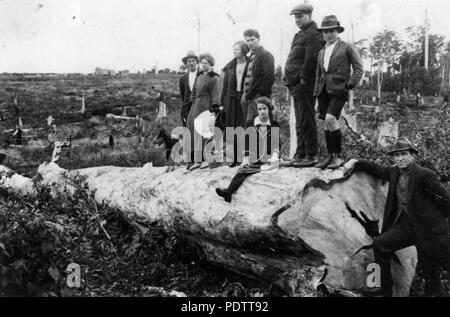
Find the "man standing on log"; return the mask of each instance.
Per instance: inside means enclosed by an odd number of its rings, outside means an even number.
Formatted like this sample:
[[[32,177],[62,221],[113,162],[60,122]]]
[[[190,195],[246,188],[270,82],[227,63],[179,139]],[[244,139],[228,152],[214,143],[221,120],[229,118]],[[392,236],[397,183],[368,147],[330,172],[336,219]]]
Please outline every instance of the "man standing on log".
[[[400,140],[388,154],[393,156],[395,164],[391,167],[383,167],[370,161],[352,159],[345,164],[345,176],[357,171],[363,171],[375,177],[389,182],[389,186],[381,233],[373,242],[374,254],[376,263],[380,265],[381,272],[381,288],[369,289],[368,295],[392,296],[393,281],[391,276],[390,263],[393,253],[398,250],[415,245],[418,251],[420,261],[423,266],[425,278],[425,296],[440,296],[440,267],[444,264],[448,266],[450,258],[450,238],[447,220],[450,210],[450,194],[440,182],[436,174],[429,169],[418,166],[415,162],[414,154],[418,153],[417,149],[406,140]]]
[[[250,56],[248,60],[243,74],[244,80],[244,93],[242,94],[241,105],[245,122],[251,122],[257,115],[256,103],[255,100],[259,97],[265,97],[270,98],[272,93],[272,88],[275,78],[274,56],[264,48],[260,43],[260,35],[258,31],[253,29],[249,29],[244,32],[244,37],[250,49]]]
[[[192,102],[190,98],[194,87],[195,81],[200,72],[198,70],[198,58],[194,52],[190,51],[183,59],[182,57],[182,62],[187,66],[188,72],[180,78],[179,82],[179,86],[182,106],[181,109],[181,118],[183,126],[186,126],[187,120],[188,115],[192,105]]]
[[[311,19],[313,8],[310,4],[300,4],[293,9],[290,14],[295,16],[295,23],[301,29],[295,36],[292,43],[291,48],[285,67],[285,77],[286,83],[294,99],[295,116],[296,122],[297,148],[293,160],[290,162],[296,167],[310,167],[316,164],[316,157],[318,150],[318,145],[315,116],[315,100],[313,96],[315,81],[317,60],[319,52],[325,44],[322,34],[317,29],[317,24]]]

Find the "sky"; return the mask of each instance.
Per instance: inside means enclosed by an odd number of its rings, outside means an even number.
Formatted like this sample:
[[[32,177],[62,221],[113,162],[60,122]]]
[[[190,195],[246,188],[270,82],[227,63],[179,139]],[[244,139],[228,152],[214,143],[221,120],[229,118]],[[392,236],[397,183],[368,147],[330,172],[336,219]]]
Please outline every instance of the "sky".
[[[88,73],[99,67],[120,70],[127,69],[133,72],[147,70],[155,66],[159,69],[168,67],[177,70],[181,64],[181,58],[191,49],[198,53],[211,52],[216,59],[216,71],[220,70],[232,57],[232,45],[243,38],[242,32],[248,28],[257,28],[261,34],[261,44],[273,54],[277,64],[284,64],[294,35],[298,30],[290,13],[291,9],[304,0],[0,0],[0,72],[23,72]],[[314,6],[313,19],[319,24],[325,15],[335,14],[347,30],[340,35],[343,40],[352,40],[351,26],[353,22],[354,39],[370,38],[383,29],[390,29],[401,32],[407,27],[423,24],[425,19],[425,8],[428,7],[428,14],[431,27],[430,32],[445,35],[450,41],[450,0],[308,0]],[[200,33],[198,27],[200,21]]]

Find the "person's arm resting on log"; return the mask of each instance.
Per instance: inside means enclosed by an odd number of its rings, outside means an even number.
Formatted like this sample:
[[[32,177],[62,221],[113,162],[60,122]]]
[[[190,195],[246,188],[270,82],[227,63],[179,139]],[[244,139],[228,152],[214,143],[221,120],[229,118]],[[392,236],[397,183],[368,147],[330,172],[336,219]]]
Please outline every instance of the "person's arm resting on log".
[[[372,176],[382,180],[388,181],[390,180],[390,176],[393,171],[394,167],[387,167],[379,165],[373,162],[368,160],[357,159],[353,159],[349,161],[344,165],[344,175],[350,175],[354,172],[358,171],[362,171]]]

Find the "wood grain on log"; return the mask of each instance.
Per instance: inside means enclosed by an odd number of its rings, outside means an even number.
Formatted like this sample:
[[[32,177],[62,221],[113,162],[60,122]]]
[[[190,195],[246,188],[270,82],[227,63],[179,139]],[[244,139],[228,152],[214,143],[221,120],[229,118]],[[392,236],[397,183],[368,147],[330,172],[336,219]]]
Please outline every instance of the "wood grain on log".
[[[42,175],[41,184],[45,186],[56,184],[60,189],[66,182],[63,173],[86,176],[89,188],[95,192],[95,201],[120,209],[129,217],[137,217],[160,222],[169,230],[173,230],[202,249],[207,260],[235,272],[279,286],[291,295],[305,295],[327,271],[323,284],[331,290],[357,292],[367,286],[366,281],[371,272],[367,271],[368,265],[374,261],[372,250],[365,251],[353,256],[360,247],[371,243],[371,239],[360,224],[347,210],[346,203],[357,211],[362,211],[372,219],[381,219],[386,199],[387,185],[365,174],[356,174],[347,180],[342,179],[342,170],[324,171],[313,168],[306,169],[282,168],[250,176],[235,194],[231,203],[227,203],[215,194],[215,187],[227,187],[237,169],[225,167],[187,172],[182,167],[171,173],[165,173],[165,167],[122,168],[109,166],[90,168],[67,172],[53,163],[41,165],[38,172]],[[396,252],[403,266],[392,265],[395,277],[394,296],[408,296],[417,263],[417,255],[414,247]],[[16,179],[18,185],[30,189],[25,179],[4,172],[2,187],[14,188],[12,177]]]

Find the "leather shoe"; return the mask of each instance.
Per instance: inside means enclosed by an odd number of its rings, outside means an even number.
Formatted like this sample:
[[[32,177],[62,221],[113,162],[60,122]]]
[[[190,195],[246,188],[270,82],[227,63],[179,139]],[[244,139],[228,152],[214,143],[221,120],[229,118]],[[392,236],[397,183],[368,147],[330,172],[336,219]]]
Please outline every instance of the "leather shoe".
[[[392,290],[380,287],[367,288],[367,287],[360,290],[362,294],[363,294],[370,297],[392,297]]]
[[[317,159],[313,156],[305,156],[307,157],[299,162],[294,162],[293,165],[294,167],[303,168],[312,167],[316,165],[317,163]]]
[[[333,170],[338,168],[344,165],[345,163],[345,162],[340,155],[337,155],[333,157],[332,161],[327,167],[327,169],[333,169]]]
[[[324,159],[314,166],[314,167],[322,169],[326,169],[328,165],[332,163],[333,157],[334,156],[330,155]]]
[[[231,196],[226,189],[216,188],[216,193],[220,196],[224,198],[226,202],[231,202]]]
[[[198,162],[194,164],[189,168],[189,172],[190,171],[197,169],[201,167],[201,163],[198,163]]]
[[[229,168],[233,168],[239,165],[239,163],[237,162],[233,162],[227,166],[231,167]]]

